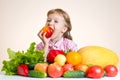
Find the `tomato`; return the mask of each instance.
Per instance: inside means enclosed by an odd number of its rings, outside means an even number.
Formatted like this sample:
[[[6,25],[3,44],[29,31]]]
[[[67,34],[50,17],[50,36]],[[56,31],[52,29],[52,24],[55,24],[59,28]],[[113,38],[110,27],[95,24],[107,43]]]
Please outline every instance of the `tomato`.
[[[61,66],[56,63],[53,63],[49,65],[48,68],[48,75],[53,78],[57,78],[62,76],[63,75],[63,71]]]
[[[73,67],[72,64],[66,63],[66,64],[62,66],[63,70],[63,72],[75,70],[74,69]]]
[[[51,37],[53,33],[54,30],[50,27],[48,26],[46,26],[41,29],[42,35],[45,33],[47,34],[45,35],[47,39],[48,38]]]
[[[76,70],[80,70],[86,72],[88,70],[88,66],[84,64],[77,64],[79,65],[75,65],[74,68]]]
[[[27,65],[25,64],[20,64],[17,68],[17,73],[22,76],[28,76],[28,74],[29,70]]]
[[[117,67],[113,65],[108,65],[105,67],[106,75],[106,76],[113,77],[117,75],[118,71]]]
[[[92,65],[94,66],[89,67],[87,71],[87,77],[94,78],[100,78],[104,76],[104,69],[100,66],[96,65]]]

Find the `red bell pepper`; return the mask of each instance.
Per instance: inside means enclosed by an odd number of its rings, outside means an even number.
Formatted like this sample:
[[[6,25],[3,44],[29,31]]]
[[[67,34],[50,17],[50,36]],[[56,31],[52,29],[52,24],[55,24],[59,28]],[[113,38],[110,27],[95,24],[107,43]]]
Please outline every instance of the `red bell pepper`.
[[[47,62],[49,63],[53,63],[54,62],[54,58],[59,54],[64,54],[62,55],[66,54],[61,50],[56,50],[52,49],[54,50],[50,50],[47,56]]]
[[[46,26],[41,29],[42,33],[42,36],[45,32],[47,34],[45,35],[47,39],[48,38],[51,37],[53,33],[54,30],[49,26]]]

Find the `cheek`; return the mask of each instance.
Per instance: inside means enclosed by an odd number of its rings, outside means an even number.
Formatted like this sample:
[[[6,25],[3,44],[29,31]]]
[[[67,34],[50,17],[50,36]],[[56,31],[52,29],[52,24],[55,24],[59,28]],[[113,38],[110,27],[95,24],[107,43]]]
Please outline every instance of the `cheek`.
[[[53,34],[53,35],[57,35],[61,32],[59,30],[55,30]]]
[[[61,32],[59,30],[55,30],[52,36],[52,38],[54,38],[60,35]]]
[[[59,27],[55,27],[55,31],[53,32],[57,33],[61,32],[62,29]]]

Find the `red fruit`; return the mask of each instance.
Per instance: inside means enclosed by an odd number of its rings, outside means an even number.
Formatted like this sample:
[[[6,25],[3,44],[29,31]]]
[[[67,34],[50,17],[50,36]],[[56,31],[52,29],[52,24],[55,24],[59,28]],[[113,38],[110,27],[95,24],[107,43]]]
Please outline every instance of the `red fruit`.
[[[64,52],[61,50],[50,50],[47,56],[47,62],[49,63],[53,63],[54,62],[54,58],[59,54],[63,54],[64,56]]]
[[[46,26],[41,29],[42,35],[45,33],[47,34],[45,35],[47,39],[48,38],[51,37],[54,31],[51,27],[47,26]]]
[[[62,76],[63,74],[63,72],[62,67],[55,63],[53,63],[49,65],[48,68],[48,75],[53,78],[57,78]]]
[[[117,75],[118,71],[117,67],[113,65],[108,65],[105,67],[106,75],[106,76],[111,77],[113,77]]]
[[[27,65],[25,64],[20,64],[17,68],[17,73],[22,76],[28,76],[28,72],[29,70]]]
[[[63,72],[75,70],[74,69],[72,65],[73,64],[68,64],[68,63],[64,65],[63,65],[62,69],[63,67]]]
[[[104,76],[104,69],[100,66],[95,65],[90,67],[89,66],[87,73],[87,77],[94,78],[100,78]]]

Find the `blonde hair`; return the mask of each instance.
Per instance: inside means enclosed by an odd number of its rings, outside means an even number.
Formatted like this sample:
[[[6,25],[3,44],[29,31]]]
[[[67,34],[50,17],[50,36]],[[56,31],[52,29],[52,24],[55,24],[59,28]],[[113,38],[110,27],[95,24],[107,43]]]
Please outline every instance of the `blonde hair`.
[[[66,25],[65,25],[68,29],[63,35],[64,38],[68,38],[68,39],[72,40],[72,36],[71,36],[70,32],[72,28],[72,27],[69,15],[63,10],[58,8],[57,9],[53,9],[48,11],[47,16],[50,16],[48,15],[56,13],[60,15],[64,18],[64,19],[66,23]]]

